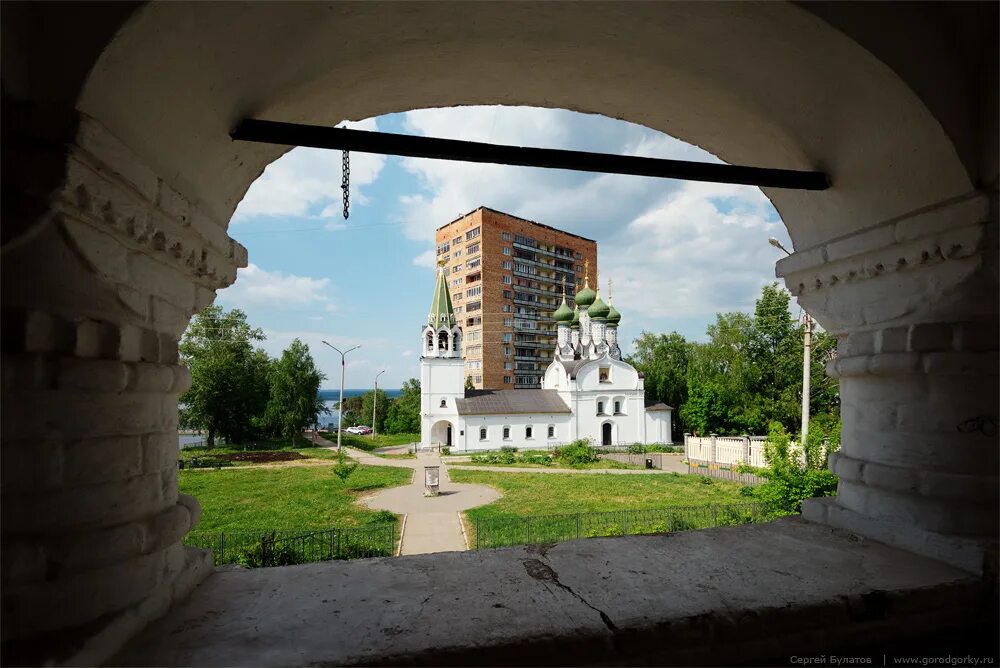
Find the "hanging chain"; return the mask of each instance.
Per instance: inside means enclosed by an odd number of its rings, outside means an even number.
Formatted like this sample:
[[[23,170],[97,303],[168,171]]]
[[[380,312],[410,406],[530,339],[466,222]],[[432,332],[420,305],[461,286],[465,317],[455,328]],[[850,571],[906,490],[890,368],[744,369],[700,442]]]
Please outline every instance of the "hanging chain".
[[[349,151],[343,149],[342,154],[342,182],[341,186],[343,199],[343,216],[345,220],[349,218],[349,213],[350,201],[349,197],[350,175],[350,164]]]

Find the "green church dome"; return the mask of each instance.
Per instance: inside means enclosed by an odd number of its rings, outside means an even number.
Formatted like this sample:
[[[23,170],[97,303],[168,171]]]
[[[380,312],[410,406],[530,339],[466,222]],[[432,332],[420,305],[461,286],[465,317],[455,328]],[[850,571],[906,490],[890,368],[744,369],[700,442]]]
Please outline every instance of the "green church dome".
[[[576,305],[573,312],[572,319],[570,322],[570,326],[573,328],[579,328],[580,324],[580,318],[579,320],[580,310],[579,305]]]
[[[606,317],[606,321],[609,326],[617,326],[621,319],[621,315],[619,311],[615,309],[609,298],[608,313]]]
[[[566,323],[573,319],[574,313],[568,306],[566,301],[564,298],[560,306],[551,314],[554,320],[560,323]]]
[[[601,300],[599,293],[597,293],[594,300],[587,311],[591,318],[597,320],[602,320],[606,319],[611,309]]]

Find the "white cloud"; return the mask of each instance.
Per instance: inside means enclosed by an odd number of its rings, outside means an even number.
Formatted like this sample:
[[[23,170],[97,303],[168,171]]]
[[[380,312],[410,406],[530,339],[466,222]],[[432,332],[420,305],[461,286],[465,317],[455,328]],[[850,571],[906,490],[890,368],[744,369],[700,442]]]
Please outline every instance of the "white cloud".
[[[436,253],[435,249],[429,249],[413,258],[412,263],[416,266],[431,268],[436,267]]]
[[[413,356],[415,354],[413,350],[406,350],[400,355],[404,358],[409,358]]]
[[[772,280],[776,251],[766,243],[768,235],[787,240],[787,234],[771,204],[758,188],[636,177],[414,159],[402,159],[402,166],[417,177],[422,190],[399,197],[404,211],[400,222],[407,237],[430,241],[436,227],[483,205],[595,239],[599,246],[601,277],[614,277],[616,305],[627,317],[642,315],[641,320],[701,316],[709,320],[716,311],[751,308],[762,284]],[[641,126],[562,110],[524,108],[462,107],[411,111],[404,116],[408,133],[507,144],[549,147],[717,163],[721,160],[701,149]],[[414,265],[433,267],[433,249],[414,258]]]
[[[269,272],[252,263],[238,270],[236,283],[218,293],[219,300],[240,308],[251,306],[264,306],[281,308],[294,307],[319,307],[329,311],[335,308],[330,298],[331,287],[329,278],[313,278],[284,273],[280,271]]]
[[[322,207],[318,218],[333,218],[342,215],[341,191],[342,155],[339,151],[300,147],[292,150],[266,167],[263,174],[253,183],[234,213],[233,222],[238,223],[255,217],[274,216],[290,216],[307,217],[315,208]],[[360,153],[350,153],[350,198],[352,205],[363,205],[369,201],[362,189],[377,179],[386,161],[386,156]],[[357,122],[348,122],[342,125],[347,128],[373,131],[378,130],[376,118]]]

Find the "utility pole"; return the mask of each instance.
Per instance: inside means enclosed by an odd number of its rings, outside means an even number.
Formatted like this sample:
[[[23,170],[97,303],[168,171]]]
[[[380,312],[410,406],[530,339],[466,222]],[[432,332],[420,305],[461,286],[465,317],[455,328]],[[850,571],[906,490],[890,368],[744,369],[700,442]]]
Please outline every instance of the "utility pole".
[[[361,347],[360,344],[345,351],[342,351],[323,339],[322,343],[333,349],[341,355],[341,370],[340,393],[340,398],[338,406],[338,421],[337,444],[338,453],[341,449],[342,420],[343,412],[343,400],[345,369],[345,358],[346,354]]]
[[[373,402],[372,439],[374,443],[376,436],[377,429],[376,426],[376,414],[377,400],[378,380],[379,376],[383,374],[386,370],[384,369],[378,373],[375,378],[374,389]]]
[[[811,318],[807,312],[803,312],[804,334],[803,375],[802,412],[801,418],[802,422],[802,445],[805,449],[808,432],[810,409],[810,378],[811,356],[811,344],[812,322]]]
[[[801,432],[801,442],[804,450],[807,442],[810,405],[810,383],[811,349],[812,320],[808,313],[803,310],[804,338],[803,367],[803,384],[801,421],[802,425]],[[783,251],[788,255],[792,254],[774,237],[767,239],[770,245]]]

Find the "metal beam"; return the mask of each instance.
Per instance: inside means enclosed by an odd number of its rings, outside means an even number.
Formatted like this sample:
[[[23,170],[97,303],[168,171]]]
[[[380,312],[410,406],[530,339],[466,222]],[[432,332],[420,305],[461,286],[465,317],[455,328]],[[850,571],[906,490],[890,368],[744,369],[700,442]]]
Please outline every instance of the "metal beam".
[[[235,140],[412,157],[606,173],[803,190],[824,190],[830,188],[830,181],[824,172],[752,167],[566,150],[525,147],[318,126],[254,119],[246,119],[230,135]]]

